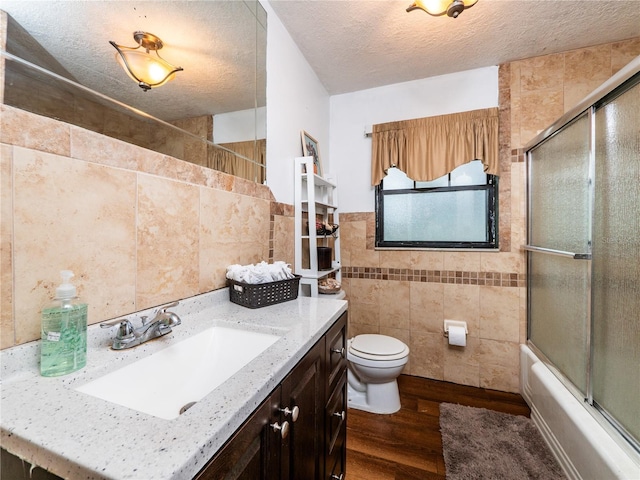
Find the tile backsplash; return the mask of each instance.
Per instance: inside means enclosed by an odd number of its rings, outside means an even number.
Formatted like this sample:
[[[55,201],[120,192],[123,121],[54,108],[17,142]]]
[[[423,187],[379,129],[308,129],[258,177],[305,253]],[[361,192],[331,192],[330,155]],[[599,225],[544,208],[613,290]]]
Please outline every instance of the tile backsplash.
[[[39,339],[40,310],[53,296],[59,281],[59,270],[72,269],[80,296],[89,304],[89,323],[96,323],[142,309],[224,287],[226,266],[233,263],[253,263],[270,258],[274,251],[272,223],[284,223],[272,212],[274,201],[268,187],[188,163],[54,120],[2,105],[0,126],[2,243],[0,287],[1,348]],[[287,250],[274,248],[279,254]]]

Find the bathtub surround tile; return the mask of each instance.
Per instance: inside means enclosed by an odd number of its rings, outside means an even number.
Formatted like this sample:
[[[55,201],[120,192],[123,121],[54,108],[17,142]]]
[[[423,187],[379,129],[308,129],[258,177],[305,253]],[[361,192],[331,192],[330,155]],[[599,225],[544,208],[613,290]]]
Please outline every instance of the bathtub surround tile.
[[[635,38],[611,44],[611,76],[616,73],[640,54],[640,36]]]
[[[521,100],[521,141],[525,144],[532,140],[538,133],[551,124],[564,113],[563,92],[562,81],[557,85],[544,89],[527,91],[522,93]]]
[[[16,344],[40,338],[40,309],[55,296],[55,287],[60,283],[59,270],[70,269],[76,274],[72,282],[77,286],[79,295],[89,303],[88,320],[93,323],[134,311],[135,263],[135,173],[119,170],[46,153],[14,147],[14,233],[15,239],[14,268],[19,274],[14,276],[15,318],[21,319],[16,325]]]
[[[199,237],[199,191],[198,187],[144,174],[138,174],[137,203],[137,265],[136,286],[136,308],[146,308],[169,302],[178,298],[185,298],[199,293],[198,277]]]
[[[611,75],[611,44],[607,44],[575,50],[564,53],[564,71],[563,75],[564,95],[564,112],[568,111],[587,95],[608,79]]]
[[[537,91],[552,88],[562,82],[563,76],[564,57],[562,53],[535,57],[520,61],[520,85],[522,92]]]

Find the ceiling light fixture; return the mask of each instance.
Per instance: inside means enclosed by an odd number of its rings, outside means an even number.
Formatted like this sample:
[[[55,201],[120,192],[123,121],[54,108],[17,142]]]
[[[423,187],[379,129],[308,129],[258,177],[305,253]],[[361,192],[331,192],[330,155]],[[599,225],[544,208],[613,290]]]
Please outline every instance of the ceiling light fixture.
[[[133,33],[134,39],[138,44],[138,47],[126,47],[118,45],[112,41],[108,42],[117,50],[116,59],[125,71],[145,92],[152,88],[158,87],[166,83],[174,78],[176,72],[184,70],[183,68],[173,66],[160,57],[158,51],[163,47],[163,43],[160,38],[150,33],[139,31]],[[154,51],[156,55],[154,57],[149,51]]]
[[[407,8],[407,12],[417,9],[420,9],[433,16],[441,16],[445,14],[456,19],[462,11],[473,6],[479,0],[415,0],[413,4]]]

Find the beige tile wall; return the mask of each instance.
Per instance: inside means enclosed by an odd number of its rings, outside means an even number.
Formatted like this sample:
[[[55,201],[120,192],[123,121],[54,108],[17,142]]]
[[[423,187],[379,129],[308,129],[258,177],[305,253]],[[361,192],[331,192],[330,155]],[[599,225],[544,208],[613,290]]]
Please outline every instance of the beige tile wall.
[[[341,213],[341,239],[344,286],[350,303],[349,334],[380,333],[396,336],[410,346],[411,354],[405,373],[463,384],[517,393],[519,385],[519,366],[518,345],[526,340],[526,317],[525,258],[519,247],[525,242],[525,172],[522,147],[537,134],[640,53],[640,37],[630,40],[514,62],[500,67],[500,246],[500,253],[374,251],[375,222],[373,213]],[[465,320],[470,328],[466,348],[449,346],[443,332],[443,319]]]
[[[510,66],[511,72],[510,80],[511,98],[511,148],[516,149],[521,148],[536,135],[576,104],[592,91],[640,54],[640,37],[628,40],[512,62]]]
[[[80,294],[89,302],[91,324],[147,307],[223,287],[225,266],[230,263],[252,263],[268,257],[293,263],[293,207],[275,203],[268,188],[59,122],[2,105],[0,124],[0,294],[0,348],[39,338],[39,310],[57,285],[59,269],[73,268]],[[350,301],[350,333],[379,332],[394,335],[409,344],[412,350],[407,373],[506,391],[518,391],[518,344],[525,340],[524,258],[518,248],[524,241],[524,196],[525,174],[521,148],[536,133],[547,126],[587,92],[640,53],[640,38],[627,41],[511,63],[500,67],[501,155],[500,214],[500,253],[396,252],[373,250],[375,226],[372,213],[341,213],[342,259],[345,270],[344,285]],[[441,332],[444,317],[469,321],[470,331],[467,348],[448,347]]]
[[[52,297],[59,280],[59,270],[70,268],[76,275],[74,281],[82,298],[89,303],[89,323],[95,323],[149,307],[224,287],[226,266],[232,263],[252,263],[268,259],[273,252],[286,252],[284,207],[277,208],[268,187],[188,163],[61,122],[2,105],[0,112],[0,239],[2,243],[0,259],[0,346],[4,348],[39,338],[40,310]],[[280,225],[275,236],[270,230],[273,224]]]

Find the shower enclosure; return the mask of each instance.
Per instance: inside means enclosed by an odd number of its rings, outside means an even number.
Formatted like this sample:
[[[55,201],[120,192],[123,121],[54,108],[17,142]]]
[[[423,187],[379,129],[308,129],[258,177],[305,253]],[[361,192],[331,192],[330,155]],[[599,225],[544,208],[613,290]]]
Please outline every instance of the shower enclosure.
[[[640,451],[640,56],[617,75],[527,146],[528,190],[528,256],[528,346],[558,377],[594,417],[633,455]]]

